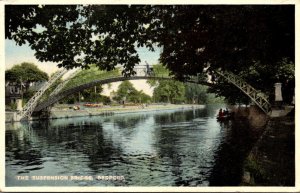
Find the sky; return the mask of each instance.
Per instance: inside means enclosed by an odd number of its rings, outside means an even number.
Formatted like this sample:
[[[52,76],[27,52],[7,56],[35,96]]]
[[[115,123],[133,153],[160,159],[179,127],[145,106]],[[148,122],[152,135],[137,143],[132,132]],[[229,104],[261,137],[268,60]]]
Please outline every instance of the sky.
[[[44,71],[50,75],[59,69],[56,63],[50,62],[41,62],[36,59],[34,55],[35,52],[27,45],[18,46],[14,41],[10,40],[5,40],[5,69],[10,69],[15,65],[20,63],[25,62],[33,63],[38,66],[38,68]],[[146,60],[150,65],[157,64],[160,52],[159,48],[156,49],[155,52],[148,51],[148,49],[143,47],[144,48],[137,48],[137,50],[141,60],[140,64],[144,65]],[[131,81],[138,90],[144,90],[145,93],[152,96],[153,89],[146,83],[146,80],[135,80]],[[113,83],[110,90],[106,87],[108,86],[104,86],[103,94],[108,96],[111,91],[116,90],[120,82],[118,83]],[[65,78],[75,70],[71,70],[67,75],[62,78]]]

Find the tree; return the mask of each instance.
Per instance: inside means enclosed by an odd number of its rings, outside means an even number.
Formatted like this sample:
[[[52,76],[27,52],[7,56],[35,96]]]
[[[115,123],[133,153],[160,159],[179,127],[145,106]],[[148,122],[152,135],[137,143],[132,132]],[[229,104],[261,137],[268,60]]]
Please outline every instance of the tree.
[[[78,102],[88,102],[97,103],[110,104],[111,102],[110,98],[101,94],[101,93],[103,90],[102,85],[98,85],[81,91],[77,93],[71,95],[65,98],[61,101],[62,103],[73,104],[77,101]]]
[[[101,70],[113,70],[118,63],[124,66],[123,74],[127,76],[134,74],[133,67],[140,62],[136,47],[144,46],[152,50],[154,43],[163,48],[159,61],[165,66],[179,79],[183,79],[187,76],[203,72],[203,69],[209,65],[214,70],[219,68],[229,70],[238,75],[242,75],[258,63],[262,69],[272,69],[280,71],[279,62],[284,58],[293,65],[295,60],[295,5],[156,5],[66,5],[60,6],[48,5],[42,6],[28,5],[24,6],[16,5],[5,5],[5,14],[6,38],[15,40],[19,45],[26,43],[36,52],[36,57],[41,61],[50,61],[59,63],[60,67],[72,68],[80,66],[87,69],[90,64],[96,64]],[[263,82],[268,81],[264,75],[257,71]],[[253,80],[252,85],[256,87],[261,85]],[[245,79],[252,79],[249,75]]]
[[[30,88],[30,84],[34,82],[45,81],[49,79],[48,74],[40,70],[35,64],[31,63],[23,62],[23,63],[15,65],[10,69],[5,71],[5,81],[8,82],[14,82],[18,84],[21,88],[22,97],[23,101],[23,104],[26,104],[29,99],[34,95],[36,91],[31,89]]]
[[[101,93],[103,90],[102,85],[99,85],[92,87],[81,91],[80,93],[84,99],[84,101],[91,102],[100,102],[101,97]]]
[[[121,64],[125,66],[124,74],[129,75],[133,73],[132,69],[134,65],[141,62],[134,47],[137,35],[142,32],[135,21],[131,19],[136,11],[126,6],[99,6],[91,5],[87,6],[79,5],[56,6],[51,5],[41,6],[21,6],[7,5],[5,8],[6,21],[5,19],[6,33],[5,38],[14,40],[20,45],[28,43],[31,48],[36,51],[36,57],[41,61],[48,61],[57,62],[59,67],[73,68],[80,66],[84,68],[88,68],[90,64],[95,64],[103,70],[113,70],[117,64]],[[127,29],[131,29],[127,33]]]
[[[153,72],[155,76],[159,77],[170,76],[171,74],[171,72],[165,67],[161,64],[155,64],[157,65],[153,65]],[[154,79],[148,79],[147,82],[151,87],[155,87],[159,85],[159,81]]]
[[[199,104],[203,104],[207,103],[207,88],[206,86],[189,83],[186,83],[185,86],[185,97],[187,102],[192,104],[196,103]]]
[[[253,65],[247,69],[243,70],[238,75],[248,83],[258,90],[264,93],[265,97],[269,99],[270,102],[274,101],[274,83],[278,82],[283,83],[282,86],[283,99],[285,103],[291,103],[293,99],[295,88],[295,64],[285,58],[275,65],[271,66],[265,66],[258,62]],[[233,104],[238,103],[249,104],[250,102],[249,98],[240,90],[234,87],[227,82],[220,78],[219,78],[214,86],[208,89],[208,92],[215,93],[219,96],[225,96],[228,102]]]
[[[27,91],[29,89],[30,83],[41,81],[45,81],[48,80],[48,74],[40,70],[35,64],[23,62],[23,63],[16,65],[15,65],[10,69],[5,71],[5,80],[7,81],[16,82],[24,86],[25,87],[23,91]]]
[[[130,101],[130,100],[132,93],[137,93],[137,91],[134,87],[132,83],[129,81],[123,81],[118,87],[118,89],[116,93],[116,97],[115,95],[114,100],[120,101],[127,100],[125,101]]]
[[[34,82],[46,80],[48,80],[48,76],[47,73],[44,72],[39,69],[35,64],[31,63],[23,62],[23,63],[15,65],[10,69],[5,71],[5,79],[8,81],[15,81],[20,82],[21,80],[25,82],[30,82],[28,83]]]
[[[141,89],[140,91],[138,91],[139,102],[142,103],[148,103],[152,101],[151,97],[143,92]]]
[[[5,13],[6,39],[13,39],[19,44],[23,44],[27,41],[36,54],[38,59],[48,61],[59,62],[63,66],[70,68],[80,66],[86,67],[93,63],[107,70],[111,69],[119,63],[124,65],[127,71],[140,61],[134,46],[134,42],[139,46],[146,46],[151,50],[153,49],[152,42],[164,47],[161,57],[161,62],[179,76],[183,74],[193,74],[202,70],[204,66],[209,62],[212,66],[228,68],[234,66],[236,71],[247,67],[255,61],[260,61],[264,64],[274,64],[284,57],[294,60],[294,21],[295,7],[290,5],[180,5],[161,5],[157,6],[143,5],[53,5],[36,6],[32,5],[5,5]],[[82,54],[86,55],[79,59]]]
[[[222,96],[226,98],[226,102],[230,104],[246,104],[246,105],[250,104],[250,98],[249,98],[240,90],[236,87],[233,86],[227,82],[224,82],[224,80],[220,80],[218,84],[216,84],[212,87],[208,88],[208,92],[215,93],[217,97],[218,96]]]
[[[165,80],[160,80],[158,86],[154,88],[153,94],[153,98],[155,98],[155,102],[162,102],[175,103],[179,103],[184,102],[185,98],[185,88],[183,83],[177,81]]]
[[[141,91],[137,91],[136,89],[130,81],[126,80],[127,81],[124,81],[120,84],[116,93],[116,95],[114,98],[114,100],[121,102],[126,102],[141,103],[139,102],[145,103],[149,102],[151,99],[151,97],[143,92],[141,89]]]

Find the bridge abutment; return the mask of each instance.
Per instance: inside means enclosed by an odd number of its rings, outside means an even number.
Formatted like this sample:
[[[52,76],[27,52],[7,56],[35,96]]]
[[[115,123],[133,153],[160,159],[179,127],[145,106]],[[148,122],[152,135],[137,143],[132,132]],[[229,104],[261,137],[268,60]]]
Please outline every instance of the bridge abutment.
[[[23,109],[22,105],[23,101],[22,99],[17,99],[16,102],[17,106],[17,110],[20,111],[24,110]]]

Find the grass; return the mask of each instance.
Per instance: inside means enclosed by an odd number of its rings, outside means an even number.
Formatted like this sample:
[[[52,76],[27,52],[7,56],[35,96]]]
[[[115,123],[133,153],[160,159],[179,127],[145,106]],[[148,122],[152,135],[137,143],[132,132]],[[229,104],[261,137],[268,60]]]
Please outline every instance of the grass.
[[[253,156],[249,156],[246,161],[245,164],[245,169],[250,173],[254,180],[251,185],[255,185],[255,181],[259,183],[262,184],[264,184],[266,179],[268,178],[267,176],[267,172],[261,167],[258,161]]]

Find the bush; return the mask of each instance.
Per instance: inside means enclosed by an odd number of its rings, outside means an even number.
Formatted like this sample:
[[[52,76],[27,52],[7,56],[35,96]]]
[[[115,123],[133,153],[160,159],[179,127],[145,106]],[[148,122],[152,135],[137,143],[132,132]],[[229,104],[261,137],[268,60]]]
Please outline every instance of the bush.
[[[13,102],[15,103],[11,103],[10,106],[11,110],[17,110],[17,103]]]

